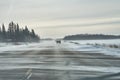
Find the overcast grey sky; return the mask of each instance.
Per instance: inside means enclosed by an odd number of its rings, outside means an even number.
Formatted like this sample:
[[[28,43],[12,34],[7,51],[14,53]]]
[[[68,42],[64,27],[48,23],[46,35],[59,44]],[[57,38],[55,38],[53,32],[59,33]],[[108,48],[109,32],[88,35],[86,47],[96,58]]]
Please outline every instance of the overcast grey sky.
[[[0,24],[5,23],[5,24],[7,28],[8,23],[12,21],[16,22],[14,23],[18,23],[23,27],[27,24],[29,28],[33,28],[41,37],[63,37],[64,35],[71,34],[90,33],[96,33],[115,34],[120,34],[120,0],[0,0]]]

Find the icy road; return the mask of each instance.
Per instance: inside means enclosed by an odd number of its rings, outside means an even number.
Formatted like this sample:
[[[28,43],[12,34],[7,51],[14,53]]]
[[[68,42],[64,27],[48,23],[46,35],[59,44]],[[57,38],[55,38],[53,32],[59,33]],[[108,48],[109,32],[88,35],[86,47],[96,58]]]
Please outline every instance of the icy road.
[[[103,53],[101,48],[93,48],[92,46],[82,45],[78,45],[73,43],[67,42],[62,42],[62,44],[56,44],[55,41],[44,41],[40,43],[29,44],[19,45],[13,45],[1,46],[0,49],[0,80],[120,80],[120,58],[119,56],[109,55],[105,54],[103,50]]]

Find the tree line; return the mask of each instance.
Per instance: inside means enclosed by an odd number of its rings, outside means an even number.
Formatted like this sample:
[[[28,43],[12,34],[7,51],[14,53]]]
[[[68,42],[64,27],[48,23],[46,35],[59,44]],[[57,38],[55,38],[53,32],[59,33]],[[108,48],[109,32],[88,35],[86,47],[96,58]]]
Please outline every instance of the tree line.
[[[87,40],[100,39],[120,39],[120,35],[111,35],[97,34],[78,34],[76,35],[69,35],[64,37],[63,39],[66,40]]]
[[[8,28],[7,30],[4,24],[1,25],[3,26],[0,26],[0,42],[36,42],[40,40],[40,37],[35,33],[34,29],[31,29],[31,32],[26,25],[25,28],[20,28],[19,24],[14,24],[16,23],[13,22],[9,23]]]

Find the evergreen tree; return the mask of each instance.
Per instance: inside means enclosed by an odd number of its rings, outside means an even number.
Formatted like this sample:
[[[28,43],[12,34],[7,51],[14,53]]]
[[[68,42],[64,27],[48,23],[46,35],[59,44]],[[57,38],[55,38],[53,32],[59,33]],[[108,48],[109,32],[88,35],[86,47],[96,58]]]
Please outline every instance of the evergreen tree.
[[[25,31],[24,29],[25,35],[28,35],[29,33],[29,31],[26,25],[25,27]]]
[[[2,39],[2,31],[0,26],[0,42]]]
[[[20,38],[20,31],[18,23],[16,26],[15,36],[16,40],[18,40],[19,42]]]
[[[1,26],[0,29],[0,34],[2,30],[1,31]]]
[[[6,30],[4,24],[2,24],[2,36],[4,40],[6,37]]]
[[[16,32],[19,33],[19,25],[17,23],[17,27]]]
[[[35,37],[35,33],[33,29],[32,28],[31,33],[32,37]]]
[[[2,32],[2,31],[0,26],[0,36]]]
[[[0,28],[0,41],[6,41],[19,42],[27,42],[25,41],[30,42],[35,41],[39,41],[39,37],[35,34],[34,30],[32,28],[31,33],[26,25],[25,28],[20,28],[19,25],[12,22],[10,24],[9,22],[8,29],[6,32],[4,24],[2,26],[2,31]]]

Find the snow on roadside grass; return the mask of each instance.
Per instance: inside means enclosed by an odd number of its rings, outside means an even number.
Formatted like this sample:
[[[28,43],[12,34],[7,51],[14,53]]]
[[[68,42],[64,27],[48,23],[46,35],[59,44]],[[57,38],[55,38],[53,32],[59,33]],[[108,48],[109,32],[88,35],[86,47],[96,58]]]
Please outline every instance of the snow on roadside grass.
[[[43,41],[39,43],[19,43],[19,45],[15,45],[11,43],[7,44],[8,43],[0,44],[1,45],[0,49],[0,53],[7,51],[7,52],[14,51],[23,51],[36,50],[46,49],[46,47],[50,46],[48,45],[53,45],[51,46],[55,45],[53,41],[49,42],[50,41],[44,41],[46,42]]]
[[[80,44],[87,44],[88,43],[93,44],[97,43],[100,44],[113,44],[120,45],[120,39],[107,39],[105,40],[67,40],[70,42],[76,42]]]
[[[119,48],[109,48],[109,47],[104,47],[104,46],[95,46],[95,45],[80,44],[80,43],[79,44],[76,44],[76,42],[75,41],[72,43],[71,44],[69,43],[69,48],[70,48],[70,50],[72,50],[72,51],[87,51],[88,52],[89,51],[89,53],[101,53],[107,55],[117,56],[117,57],[120,57],[120,49]],[[74,43],[75,42],[75,43]]]

